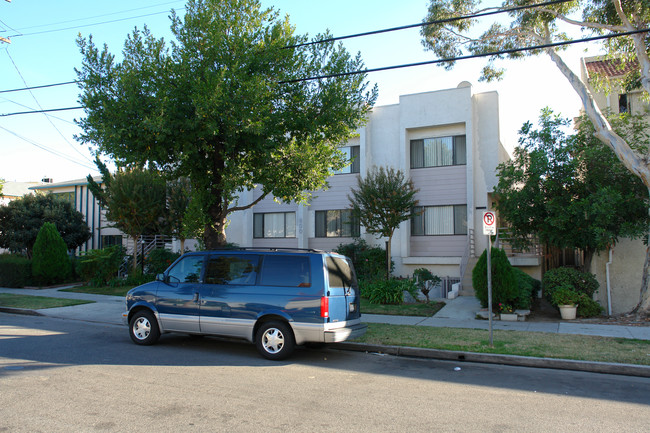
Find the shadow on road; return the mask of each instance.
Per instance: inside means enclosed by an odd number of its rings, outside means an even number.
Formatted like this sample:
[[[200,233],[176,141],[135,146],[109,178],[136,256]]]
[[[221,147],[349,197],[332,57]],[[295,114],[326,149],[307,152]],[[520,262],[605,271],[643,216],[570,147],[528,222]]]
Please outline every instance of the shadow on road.
[[[78,321],[0,313],[0,378],[26,371],[84,365],[136,366],[166,366],[227,368],[232,367],[271,368],[297,365],[315,368],[345,370],[364,375],[390,375],[413,379],[479,386],[644,404],[650,405],[650,379],[590,373],[543,369],[396,357],[370,353],[347,352],[330,349],[315,349],[299,348],[289,360],[276,362],[261,358],[251,343],[206,337],[199,338],[178,334],[165,334],[155,346],[139,346],[132,343],[126,327]]]

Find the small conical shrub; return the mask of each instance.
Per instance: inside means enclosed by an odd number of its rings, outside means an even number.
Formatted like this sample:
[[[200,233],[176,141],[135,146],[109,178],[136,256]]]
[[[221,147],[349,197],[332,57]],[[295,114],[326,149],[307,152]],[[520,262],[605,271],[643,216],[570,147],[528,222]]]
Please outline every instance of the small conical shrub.
[[[71,263],[68,256],[67,246],[53,223],[45,222],[39,231],[33,248],[32,265],[32,273],[37,283],[46,285],[61,282],[70,276],[71,270]]]
[[[518,296],[518,286],[515,272],[510,263],[504,250],[495,248],[491,248],[491,257],[492,297],[493,309],[496,309],[499,303],[513,305],[515,304]],[[488,307],[487,274],[487,250],[484,250],[475,267],[472,274],[472,282],[476,297],[480,302],[483,307]]]

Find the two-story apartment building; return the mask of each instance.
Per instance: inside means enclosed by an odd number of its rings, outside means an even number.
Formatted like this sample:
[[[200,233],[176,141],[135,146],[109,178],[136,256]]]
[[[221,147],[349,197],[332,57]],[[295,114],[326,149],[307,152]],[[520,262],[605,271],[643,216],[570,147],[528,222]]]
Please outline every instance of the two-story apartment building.
[[[391,251],[396,275],[410,275],[415,268],[426,267],[441,276],[460,277],[462,257],[469,252],[470,240],[476,242],[475,249],[480,253],[487,245],[487,239],[482,236],[473,239],[474,230],[481,227],[483,211],[491,208],[491,194],[497,182],[495,167],[509,157],[500,141],[498,96],[496,92],[474,93],[470,84],[463,81],[457,88],[401,96],[397,104],[374,107],[367,123],[344,149],[353,162],[343,171],[332,176],[327,190],[315,192],[309,205],[281,204],[268,197],[250,209],[232,214],[227,232],[227,239],[242,246],[257,247],[284,247],[332,249],[343,243],[351,243],[356,235],[383,247],[385,239],[375,239],[350,218],[348,194],[357,186],[357,176],[362,176],[373,166],[392,167],[403,171],[413,182],[418,191],[419,215],[410,221],[404,222],[394,234]],[[242,195],[241,202],[253,202],[261,192],[252,190]]]

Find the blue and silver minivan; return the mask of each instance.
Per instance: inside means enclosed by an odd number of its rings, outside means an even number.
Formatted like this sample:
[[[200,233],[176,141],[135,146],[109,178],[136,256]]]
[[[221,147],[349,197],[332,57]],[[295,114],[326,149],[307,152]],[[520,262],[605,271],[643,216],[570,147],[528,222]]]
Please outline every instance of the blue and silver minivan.
[[[124,322],[129,326],[131,340],[140,345],[154,345],[161,333],[172,332],[240,338],[254,342],[260,354],[266,358],[275,360],[287,358],[298,344],[339,342],[358,337],[365,333],[367,326],[361,323],[359,291],[351,260],[342,255],[314,250],[278,249],[235,249],[185,253],[153,281],[130,290],[126,297],[127,310],[123,315]]]

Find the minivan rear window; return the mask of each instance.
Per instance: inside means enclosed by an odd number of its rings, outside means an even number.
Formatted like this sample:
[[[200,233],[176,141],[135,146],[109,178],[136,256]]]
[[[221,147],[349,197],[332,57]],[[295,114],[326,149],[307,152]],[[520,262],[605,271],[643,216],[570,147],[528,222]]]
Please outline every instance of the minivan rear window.
[[[274,255],[265,255],[262,262],[261,279],[260,284],[267,286],[304,287],[311,287],[311,279],[309,261],[308,256]]]
[[[341,258],[328,256],[326,262],[328,270],[329,280],[329,286],[335,288],[350,288],[356,286],[356,281],[354,273],[348,262]]]

